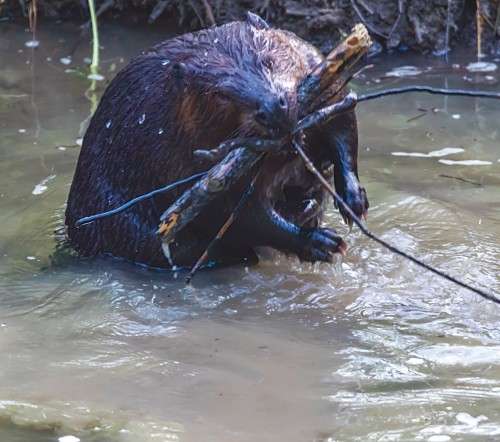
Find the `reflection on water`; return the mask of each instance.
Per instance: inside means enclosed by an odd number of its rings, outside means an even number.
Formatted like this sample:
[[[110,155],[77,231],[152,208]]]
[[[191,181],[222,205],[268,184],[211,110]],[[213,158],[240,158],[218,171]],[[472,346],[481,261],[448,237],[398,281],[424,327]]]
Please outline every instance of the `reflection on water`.
[[[86,46],[70,54],[78,32],[63,25],[46,26],[39,31],[40,47],[33,51],[24,45],[31,37],[18,26],[3,24],[0,30],[0,223],[0,441],[45,441],[71,435],[85,441],[290,441],[491,440],[500,436],[500,347],[499,309],[381,249],[354,230],[348,237],[350,256],[334,265],[307,266],[283,257],[268,259],[252,269],[237,267],[198,274],[191,289],[170,273],[150,271],[111,260],[82,261],[59,249],[54,231],[61,228],[64,204],[78,154],[80,138],[93,103],[85,70]],[[500,293],[500,166],[499,135],[500,105],[494,101],[412,94],[360,104],[361,174],[371,200],[369,226],[384,238],[447,271],[492,292]],[[498,71],[476,74],[465,69],[471,58],[456,58],[453,68],[434,58],[408,57],[397,62],[380,60],[358,80],[357,88],[374,88],[418,82],[442,86],[498,89]],[[103,31],[103,74],[110,79],[132,54],[167,36],[160,31],[107,27]],[[332,210],[328,221],[338,226],[340,217]]]

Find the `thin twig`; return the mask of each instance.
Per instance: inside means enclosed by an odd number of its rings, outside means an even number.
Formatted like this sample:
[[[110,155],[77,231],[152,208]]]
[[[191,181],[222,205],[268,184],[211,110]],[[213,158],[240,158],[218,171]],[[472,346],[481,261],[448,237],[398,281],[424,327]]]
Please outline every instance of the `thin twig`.
[[[495,32],[497,36],[500,36],[500,2],[498,2],[497,9],[497,13],[495,23]]]
[[[185,280],[186,284],[190,284],[191,281],[195,274],[204,263],[213,249],[222,238],[230,227],[234,222],[250,197],[252,195],[255,188],[255,183],[260,173],[257,173],[252,180],[230,215],[223,225],[219,230],[217,234],[208,245],[207,247],[190,271]]]
[[[407,120],[408,123],[419,119],[426,115],[427,115],[427,111],[423,112],[422,112],[408,119]]]
[[[337,102],[313,112],[301,119],[297,124],[293,132],[293,134],[303,131],[313,126],[322,124],[342,113],[348,112],[355,107],[357,100],[357,94],[351,91],[341,100]]]
[[[399,25],[399,24],[404,12],[404,0],[398,0],[398,15],[389,33],[388,38],[389,39],[390,39],[395,31]]]
[[[496,92],[478,91],[455,89],[439,88],[427,86],[418,86],[409,86],[398,88],[389,89],[363,94],[359,96],[357,101],[360,102],[374,99],[386,96],[414,92],[424,92],[432,94],[444,95],[463,96],[500,99],[500,93]]]
[[[464,178],[456,176],[444,174],[440,174],[439,176],[441,177],[453,179],[467,183],[477,186],[482,186],[482,184],[478,182]]]
[[[167,192],[179,186],[196,180],[205,176],[207,172],[202,172],[183,179],[182,179],[150,192],[136,197],[120,206],[108,211],[98,213],[90,216],[84,217],[76,221],[75,226],[80,227],[100,219],[118,214],[128,209],[134,205],[140,202],[153,197],[159,194]]]
[[[156,20],[164,11],[167,7],[171,1],[172,0],[158,0],[156,4],[150,14],[148,18],[148,23],[152,23],[156,21]]]
[[[362,22],[370,31],[379,36],[385,39],[389,39],[387,35],[380,31],[373,25],[366,20],[355,1],[356,0],[351,0],[351,3],[352,7]]]
[[[419,259],[403,251],[380,238],[367,229],[362,222],[342,198],[337,193],[330,184],[317,169],[307,155],[300,144],[295,140],[293,140],[293,146],[303,160],[307,168],[320,182],[325,189],[343,209],[347,212],[354,222],[366,236],[378,243],[392,252],[401,256],[411,261],[421,267],[433,273],[475,293],[483,298],[494,302],[500,305],[500,299],[493,295],[459,280],[452,276],[423,262]]]
[[[208,20],[209,21],[211,26],[215,26],[216,25],[216,21],[211,7],[207,0],[202,0],[202,2],[204,6]]]
[[[478,61],[483,56],[482,51],[482,26],[481,5],[480,0],[476,0],[476,22],[477,44],[477,57]]]
[[[450,30],[451,18],[451,1],[453,0],[447,0],[447,9],[446,18],[445,39],[445,49],[444,47],[445,55],[445,59],[448,63],[449,43]]]

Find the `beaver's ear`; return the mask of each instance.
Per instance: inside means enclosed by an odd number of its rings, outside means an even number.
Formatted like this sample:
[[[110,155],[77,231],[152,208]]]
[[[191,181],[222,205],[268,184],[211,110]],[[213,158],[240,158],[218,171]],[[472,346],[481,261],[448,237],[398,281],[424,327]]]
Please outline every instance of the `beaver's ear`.
[[[257,29],[269,29],[270,27],[268,23],[262,18],[256,14],[249,11],[247,11],[246,18],[246,22]]]

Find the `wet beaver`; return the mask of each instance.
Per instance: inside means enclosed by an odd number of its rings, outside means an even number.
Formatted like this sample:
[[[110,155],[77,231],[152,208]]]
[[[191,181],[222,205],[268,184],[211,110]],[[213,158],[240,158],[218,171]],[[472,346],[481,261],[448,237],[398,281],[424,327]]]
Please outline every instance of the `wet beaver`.
[[[297,84],[324,58],[316,49],[290,32],[270,28],[265,21],[249,13],[246,22],[236,22],[180,36],[159,44],[131,61],[113,80],[105,92],[86,132],[69,196],[66,213],[66,224],[70,243],[84,256],[108,254],[151,266],[168,267],[157,231],[160,215],[185,188],[144,202],[123,213],[77,228],[74,224],[79,218],[118,206],[138,195],[208,168],[212,166],[194,158],[193,150],[201,147],[212,148],[225,140],[238,136],[280,137],[289,132],[298,119],[296,92]],[[211,256],[213,262],[228,264],[256,258],[254,247],[267,246],[295,255],[306,261],[331,261],[333,253],[342,252],[346,244],[333,230],[319,227],[325,195],[315,179],[305,168],[300,158],[288,151],[266,156],[253,197]],[[306,149],[317,166],[332,177],[336,188],[356,214],[363,215],[368,206],[365,192],[358,181],[357,162],[357,126],[354,112],[349,112],[322,126],[306,133]],[[173,263],[180,266],[193,265],[234,208],[251,177],[245,177],[228,194],[220,198],[184,229],[170,247]]]

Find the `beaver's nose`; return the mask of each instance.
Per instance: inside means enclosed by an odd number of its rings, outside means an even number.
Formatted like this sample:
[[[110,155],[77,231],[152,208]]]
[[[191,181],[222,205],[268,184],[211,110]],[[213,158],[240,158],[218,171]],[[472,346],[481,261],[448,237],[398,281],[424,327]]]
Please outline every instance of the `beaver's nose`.
[[[290,133],[293,127],[293,123],[289,115],[289,111],[287,101],[284,96],[280,95],[280,96],[262,101],[255,114],[255,120],[268,131],[272,137],[281,137]]]

